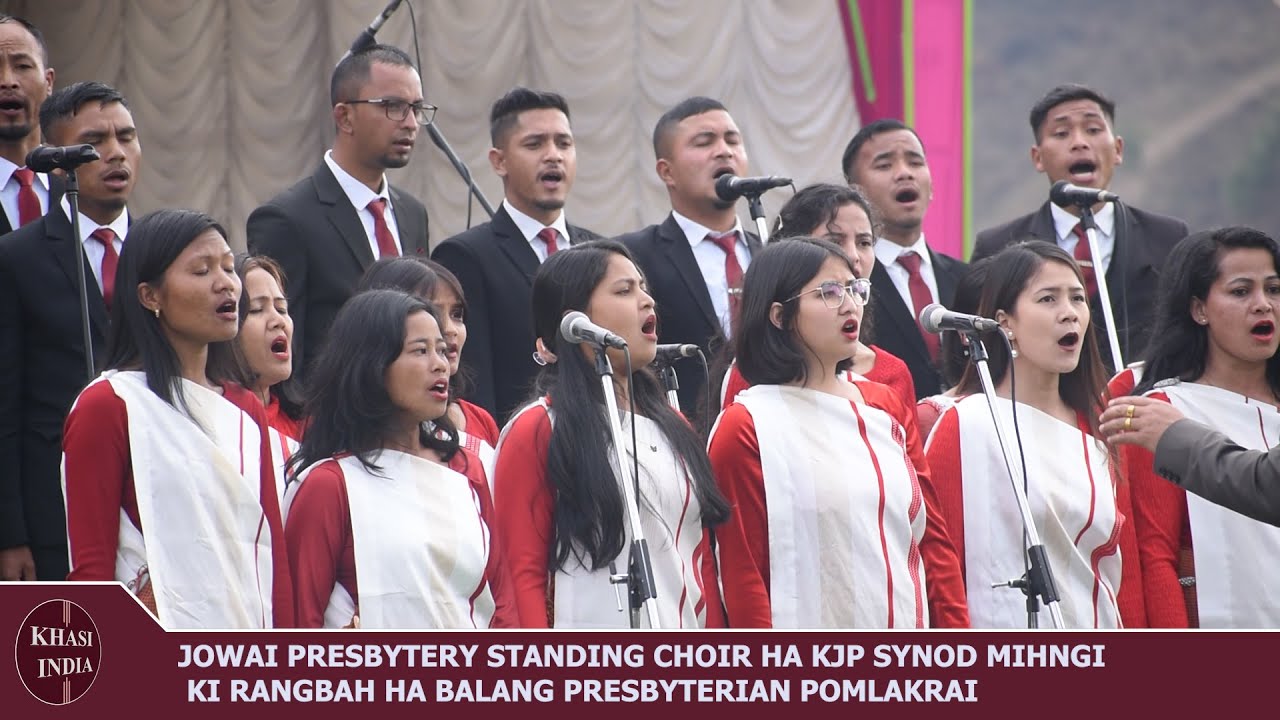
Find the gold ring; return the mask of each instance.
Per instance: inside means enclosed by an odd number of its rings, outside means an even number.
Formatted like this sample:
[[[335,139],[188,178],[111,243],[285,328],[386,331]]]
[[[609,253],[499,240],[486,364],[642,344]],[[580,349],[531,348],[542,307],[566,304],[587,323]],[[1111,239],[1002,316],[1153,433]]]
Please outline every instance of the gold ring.
[[[1135,413],[1136,407],[1131,404],[1127,406],[1126,413],[1126,418],[1133,418]]]
[[[1123,431],[1127,432],[1132,431],[1132,416],[1126,417],[1122,427]]]

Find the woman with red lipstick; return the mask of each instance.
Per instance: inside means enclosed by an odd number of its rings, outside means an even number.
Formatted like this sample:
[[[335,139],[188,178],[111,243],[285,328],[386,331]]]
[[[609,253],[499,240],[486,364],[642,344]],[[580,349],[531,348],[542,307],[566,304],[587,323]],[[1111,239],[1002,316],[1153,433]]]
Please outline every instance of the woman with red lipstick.
[[[164,210],[150,214],[132,226],[118,264],[105,373],[81,392],[65,424],[63,472],[72,567],[70,580],[122,581],[152,610],[165,628],[207,629],[289,627],[293,619],[293,597],[264,410],[252,392],[231,382],[240,283],[223,229],[206,214],[184,210]]]
[[[1272,238],[1254,229],[1235,227],[1195,233],[1174,247],[1164,265],[1151,344],[1146,352],[1143,375],[1133,394],[1144,394],[1173,404],[1186,416],[1220,430],[1242,447],[1267,450],[1280,439],[1280,361],[1277,325],[1280,321],[1280,249]],[[1260,628],[1280,626],[1280,610],[1273,599],[1280,588],[1280,573],[1258,559],[1280,555],[1280,530],[1191,495],[1155,474],[1152,453],[1134,445],[1121,449],[1131,489],[1148,618],[1152,626]]]
[[[292,373],[291,350],[293,323],[288,311],[282,270],[273,260],[265,256],[242,256],[237,258],[236,270],[243,283],[239,306],[241,328],[237,341],[242,375],[238,379],[243,386],[256,394],[266,409],[278,493],[283,497],[285,486],[284,466],[297,448],[303,427],[301,406],[286,383]]]
[[[804,188],[791,197],[781,209],[773,236],[774,242],[794,237],[811,236],[827,239],[839,246],[853,262],[855,275],[860,278],[869,278],[876,259],[874,249],[876,238],[874,213],[867,197],[854,185],[814,184]],[[851,379],[863,379],[884,384],[893,389],[910,404],[915,404],[916,393],[910,371],[902,360],[880,348],[866,343],[871,335],[868,308],[864,308],[862,328],[849,371]],[[747,384],[735,366],[731,366],[722,390],[721,405],[725,408]]]
[[[968,618],[958,562],[940,518],[914,422],[914,407],[884,384],[846,380],[845,372],[856,350],[864,308],[870,297],[870,282],[856,277],[853,263],[838,246],[821,239],[802,237],[770,245],[754,259],[745,276],[742,308],[735,340],[738,366],[750,386],[720,416],[710,438],[710,458],[717,479],[733,510],[726,525],[716,530],[728,621],[731,627],[825,628],[968,627]]]
[[[612,241],[582,243],[553,254],[536,272],[532,292],[535,333],[542,346],[556,357],[540,371],[535,389],[537,400],[517,413],[505,429],[498,451],[494,485],[500,540],[507,547],[522,627],[630,628],[625,589],[610,582],[612,572],[626,573],[632,533],[612,457],[612,440],[600,376],[595,371],[593,347],[566,343],[558,332],[564,314],[574,310],[626,340],[631,357],[614,347],[608,350],[625,447],[622,458],[628,472],[625,482],[635,482],[642,530],[650,549],[660,625],[663,629],[719,627],[724,624],[715,573],[710,528],[724,519],[729,508],[717,490],[702,444],[689,424],[667,405],[665,392],[648,367],[657,353],[656,313],[643,276],[624,247]],[[648,614],[640,613],[641,625],[648,628]],[[629,474],[638,463],[639,478]]]
[[[368,268],[357,287],[357,292],[370,289],[394,289],[414,295],[428,302],[438,309],[441,321],[441,329],[447,344],[446,353],[449,362],[451,399],[448,415],[459,434],[459,443],[480,458],[488,478],[492,476],[499,430],[492,416],[484,409],[459,397],[466,389],[460,386],[467,380],[459,372],[462,351],[467,339],[466,315],[467,309],[461,285],[451,271],[434,261],[413,256],[380,259]]]
[[[287,497],[286,539],[294,573],[298,620],[300,627],[351,627],[388,629],[513,627],[516,617],[498,547],[491,541],[492,502],[479,460],[460,446],[447,414],[449,395],[447,348],[435,309],[419,299],[395,290],[375,290],[357,294],[343,306],[311,371],[307,409],[310,422],[299,449],[288,465],[292,481]]]
[[[1124,499],[1118,500],[1113,459],[1098,435],[1098,416],[1105,381],[1082,275],[1073,258],[1054,244],[1032,241],[1006,248],[991,259],[977,314],[997,320],[1013,347],[1012,358],[1003,342],[985,341],[996,394],[996,410],[1016,455],[1019,434],[1025,459],[1025,487],[1031,511],[1055,577],[1063,619],[1067,628],[1117,628],[1143,624],[1136,550],[1125,538]],[[963,397],[941,416],[927,443],[927,455],[941,507],[965,574],[970,614],[974,628],[1017,628],[1027,626],[1026,598],[1019,590],[992,585],[1018,579],[1024,574],[1023,526],[992,417],[976,371],[968,367],[958,387]],[[1053,626],[1042,606],[1039,627]],[[1125,610],[1137,606],[1137,615]]]

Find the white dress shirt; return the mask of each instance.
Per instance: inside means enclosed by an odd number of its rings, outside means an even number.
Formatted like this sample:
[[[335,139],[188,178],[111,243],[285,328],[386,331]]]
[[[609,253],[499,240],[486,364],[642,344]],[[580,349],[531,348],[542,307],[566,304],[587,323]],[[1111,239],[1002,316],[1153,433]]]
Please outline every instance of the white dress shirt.
[[[913,245],[906,247],[880,237],[874,245],[874,251],[878,262],[884,267],[906,307],[910,310],[915,310],[909,287],[909,271],[897,261],[901,254],[913,251],[921,257],[920,274],[929,290],[933,302],[940,302],[935,275],[932,265],[932,258],[923,233]],[[873,292],[883,292],[888,289],[873,288]]]
[[[0,178],[4,178],[5,182],[0,188],[0,206],[9,221],[10,228],[15,230],[21,226],[20,220],[18,196],[21,186],[13,172],[21,167],[4,158],[0,157]],[[47,213],[49,208],[49,177],[43,173],[35,173],[32,187],[40,203],[41,216]]]
[[[118,256],[122,251],[129,227],[129,215],[126,207],[112,222],[106,225],[101,225],[79,212],[80,241],[85,252],[86,258],[101,293],[103,287],[102,264],[105,254],[105,246],[91,235],[101,227],[107,227],[115,233],[114,246]],[[60,204],[64,214],[68,219],[71,215],[69,200],[64,196]]]
[[[679,226],[684,232],[691,247],[710,296],[715,314],[719,319],[725,338],[730,337],[730,326],[731,322],[728,295],[728,284],[725,266],[726,256],[720,246],[711,241],[707,241],[706,236],[714,231],[688,218],[673,210],[672,214]],[[735,217],[735,223],[732,230],[737,236],[735,247],[737,260],[744,274],[750,262],[750,251],[746,243],[740,220]]]
[[[518,210],[504,198],[502,204],[526,240],[539,258],[539,262],[545,262],[548,256],[548,249],[546,244],[537,234],[545,227],[550,227],[556,230],[558,235],[557,246],[558,250],[566,248],[569,243],[569,239],[564,211],[560,212],[555,220],[550,225],[546,225]]]
[[[1100,268],[1105,277],[1115,246],[1115,211],[1113,203],[1105,203],[1102,209],[1093,215],[1097,227],[1096,236],[1100,258],[1094,258],[1095,268]],[[1055,204],[1049,203],[1055,227],[1057,244],[1069,254],[1073,255],[1079,240],[1072,230],[1081,220]]]
[[[384,176],[380,192],[375,193],[364,184],[342,169],[332,158],[332,151],[328,150],[324,156],[324,160],[354,207],[364,229],[374,258],[380,258],[373,215],[367,207],[370,202],[378,198],[385,199],[384,217],[399,252],[403,254],[403,244],[400,239],[398,227],[393,209],[393,204],[388,191],[389,185]]]

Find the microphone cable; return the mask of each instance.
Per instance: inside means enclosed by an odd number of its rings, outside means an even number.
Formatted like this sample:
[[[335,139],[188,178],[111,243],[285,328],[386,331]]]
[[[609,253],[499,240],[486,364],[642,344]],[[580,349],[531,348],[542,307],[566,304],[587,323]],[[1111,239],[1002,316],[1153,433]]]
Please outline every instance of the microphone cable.
[[[1026,459],[1018,420],[1016,394],[1016,375],[1012,344],[1006,333],[1002,331],[996,332],[1002,339],[1009,357],[1008,370],[1010,377],[1010,398],[1013,429],[1021,465],[1023,494],[1027,498],[1028,506],[1028,511],[1030,514],[1030,503],[1028,477]],[[1024,570],[1029,583],[1031,578],[1031,569],[1029,553],[1029,532],[1024,518],[1023,523],[1023,549],[1022,556],[1024,563]],[[1031,587],[1028,583],[1027,589],[1030,594]],[[1011,484],[1015,481],[1010,476]]]

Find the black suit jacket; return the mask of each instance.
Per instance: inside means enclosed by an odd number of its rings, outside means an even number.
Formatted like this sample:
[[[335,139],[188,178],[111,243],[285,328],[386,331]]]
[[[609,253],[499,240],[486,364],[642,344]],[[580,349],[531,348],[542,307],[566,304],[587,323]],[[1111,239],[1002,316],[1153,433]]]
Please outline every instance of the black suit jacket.
[[[702,348],[710,361],[718,354],[726,339],[689,241],[672,214],[664,222],[616,238],[629,249],[646,278],[650,294],[655,298],[660,342],[665,343],[695,344]],[[697,418],[703,410],[707,377],[700,362],[692,359],[674,363],[679,385],[679,397],[683,414],[692,419]],[[753,257],[762,247],[758,237],[746,231],[746,241]],[[718,410],[714,397],[711,406],[705,410],[713,418]]]
[[[293,352],[293,377],[303,379],[310,363],[318,353],[338,310],[350,296],[362,275],[375,258],[359,216],[326,163],[322,162],[316,171],[253,211],[247,222],[248,247],[251,253],[268,255],[280,264],[284,272],[290,313],[294,321]],[[424,255],[429,251],[427,213],[424,206],[409,194],[391,186],[389,190],[403,253],[407,255]]]
[[[1280,526],[1280,444],[1267,451],[1245,449],[1220,432],[1191,420],[1184,419],[1173,424],[1160,436],[1153,458],[1154,468],[1161,476],[1206,499],[1264,523]]]
[[[48,208],[51,210],[60,206],[61,200],[65,193],[65,183],[60,175],[48,174],[49,186]],[[0,236],[7,234],[13,231],[13,227],[11,221],[4,212],[0,212]]]
[[[432,258],[455,273],[462,285],[468,310],[468,335],[462,358],[470,385],[466,398],[490,411],[500,425],[527,399],[538,369],[532,358],[535,346],[531,299],[532,281],[540,265],[539,257],[504,207],[500,205],[491,221],[472,228],[448,239],[435,249]],[[600,238],[595,232],[567,224],[571,245]]]
[[[1145,350],[1152,321],[1159,277],[1165,258],[1174,245],[1188,235],[1188,226],[1182,220],[1145,211],[1116,202],[1115,245],[1106,275],[1121,350],[1126,363],[1137,361]],[[972,259],[977,260],[994,254],[1008,245],[1036,238],[1056,245],[1057,235],[1049,204],[1046,200],[1039,210],[978,234]],[[1104,363],[1114,371],[1099,295],[1091,297],[1092,321]]]
[[[885,351],[902,359],[911,373],[917,398],[932,396],[946,389],[944,380],[938,367],[929,356],[914,310],[905,303],[882,263],[877,261],[872,270],[871,279],[873,291],[870,307],[874,325],[870,341]],[[949,307],[953,299],[956,287],[967,266],[964,262],[930,249],[929,251],[940,303]]]
[[[62,548],[61,580],[66,578],[66,531],[61,479],[61,441],[64,421],[78,393],[87,383],[81,312],[76,274],[76,254],[84,251],[73,235],[72,225],[60,207],[55,205],[46,216],[0,239],[0,547],[24,546]],[[87,258],[84,267],[94,356],[99,366],[102,362],[108,318],[100,290]],[[41,579],[50,579],[51,574],[37,566]]]

